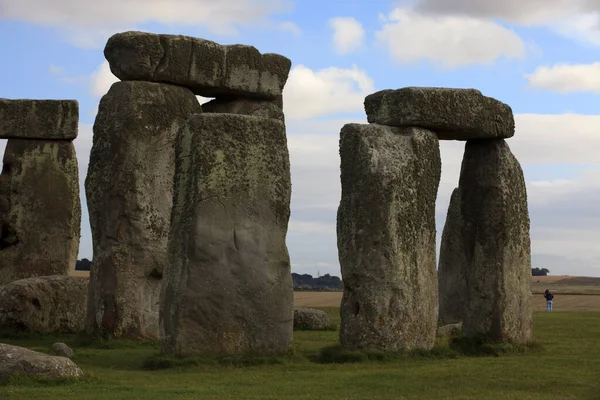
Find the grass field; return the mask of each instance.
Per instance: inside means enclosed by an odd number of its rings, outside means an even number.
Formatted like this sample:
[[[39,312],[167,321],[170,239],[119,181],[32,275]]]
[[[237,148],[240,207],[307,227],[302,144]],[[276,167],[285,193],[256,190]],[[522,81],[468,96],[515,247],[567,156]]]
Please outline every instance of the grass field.
[[[554,311],[600,311],[600,278],[590,277],[558,276],[549,276],[545,277],[532,277],[532,283],[533,303],[535,311],[543,311],[546,307],[544,298],[542,295],[546,288],[551,290],[555,296],[553,307]],[[295,305],[301,307],[339,307],[343,292],[314,292],[302,291],[294,293],[294,297]]]
[[[371,361],[348,364],[323,364],[311,361],[321,348],[336,344],[338,332],[295,332],[294,354],[287,357],[268,359],[266,365],[242,366],[242,360],[226,363],[203,361],[194,366],[148,371],[141,368],[146,360],[159,352],[157,347],[123,341],[101,346],[78,346],[79,340],[75,337],[0,340],[4,342],[48,352],[52,343],[59,339],[71,344],[77,353],[73,360],[85,371],[86,377],[77,383],[65,382],[54,383],[26,380],[17,380],[0,388],[0,400],[87,399],[143,400],[166,399],[470,399],[541,399],[546,400],[559,399],[600,400],[600,313],[590,312],[534,313],[535,337],[542,348],[536,351],[493,357],[469,357],[444,353],[436,358],[406,357],[389,361]],[[335,323],[339,324],[339,309],[325,308]]]

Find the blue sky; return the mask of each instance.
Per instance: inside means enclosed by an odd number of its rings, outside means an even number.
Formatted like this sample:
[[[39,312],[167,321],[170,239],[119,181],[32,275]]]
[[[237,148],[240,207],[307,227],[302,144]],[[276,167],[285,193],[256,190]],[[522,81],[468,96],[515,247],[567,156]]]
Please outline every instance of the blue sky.
[[[0,0],[0,51],[5,61],[0,64],[0,96],[8,98],[57,99],[77,99],[80,104],[80,136],[76,141],[82,183],[85,176],[95,114],[100,97],[115,80],[106,65],[102,51],[107,38],[114,33],[130,29],[197,36],[224,44],[239,43],[255,45],[261,52],[276,52],[291,58],[293,65],[284,94],[293,183],[292,216],[288,238],[293,272],[339,274],[335,233],[335,213],[339,198],[339,160],[337,145],[339,131],[345,122],[366,122],[361,100],[376,90],[413,86],[473,87],[510,105],[515,113],[516,136],[508,141],[524,169],[529,195],[534,266],[549,268],[554,274],[589,275],[600,276],[600,160],[597,155],[600,148],[600,66],[597,62],[600,50],[600,1],[572,0],[567,7],[561,0],[484,2],[477,0],[422,0],[406,1],[230,0],[220,3],[203,0],[106,0],[102,2],[63,0]],[[443,173],[436,210],[439,235],[442,231],[449,196],[458,179],[463,142],[443,142],[442,147]],[[85,201],[80,257],[93,256]]]

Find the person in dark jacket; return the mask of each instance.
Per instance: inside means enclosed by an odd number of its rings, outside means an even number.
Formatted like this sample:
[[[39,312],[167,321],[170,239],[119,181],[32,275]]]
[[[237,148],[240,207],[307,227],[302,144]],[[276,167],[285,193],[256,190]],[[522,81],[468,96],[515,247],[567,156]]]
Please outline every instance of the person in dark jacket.
[[[554,297],[552,293],[547,289],[546,289],[544,293],[544,296],[546,300],[547,310],[548,312],[552,312],[552,302]]]

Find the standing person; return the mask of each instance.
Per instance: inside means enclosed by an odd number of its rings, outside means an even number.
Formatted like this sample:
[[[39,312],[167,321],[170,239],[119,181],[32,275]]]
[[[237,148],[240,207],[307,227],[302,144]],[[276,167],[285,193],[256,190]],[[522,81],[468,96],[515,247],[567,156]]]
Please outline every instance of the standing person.
[[[546,300],[547,310],[548,312],[552,312],[552,302],[554,297],[552,293],[547,289],[546,289],[544,293],[544,296]]]

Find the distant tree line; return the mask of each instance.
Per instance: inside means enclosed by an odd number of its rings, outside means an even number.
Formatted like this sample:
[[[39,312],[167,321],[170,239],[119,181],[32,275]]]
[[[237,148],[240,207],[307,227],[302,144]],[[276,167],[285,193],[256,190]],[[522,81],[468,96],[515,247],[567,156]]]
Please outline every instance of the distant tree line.
[[[540,269],[541,268],[532,268],[532,276],[548,276],[546,275],[550,272],[548,269],[544,268]]]
[[[76,271],[90,271],[91,265],[92,265],[92,261],[91,261],[86,258],[81,259],[83,260],[77,260],[75,268]]]
[[[293,285],[295,290],[319,290],[326,291],[343,290],[343,284],[340,278],[335,276],[332,276],[328,274],[315,278],[312,275],[306,274],[299,275],[301,274],[292,273]]]
[[[332,276],[328,274],[315,278],[311,275],[307,274],[301,274],[292,273],[293,284],[294,290],[308,290],[329,291],[343,290],[343,284],[340,278],[336,276]],[[75,271],[90,271],[92,263],[92,261],[86,258],[76,261]]]

